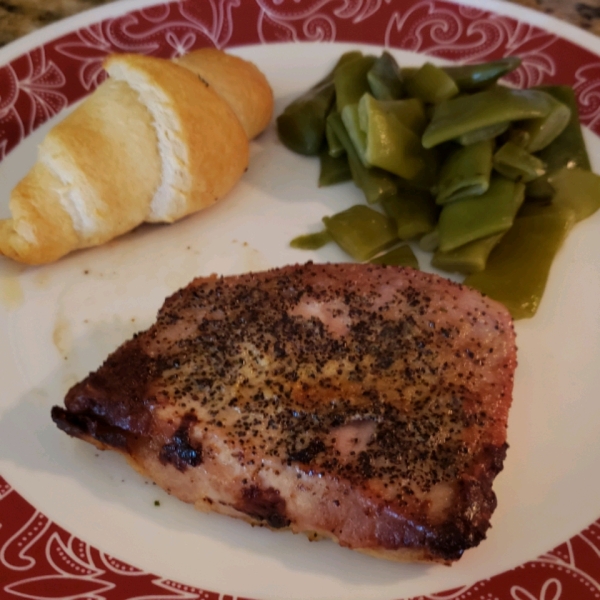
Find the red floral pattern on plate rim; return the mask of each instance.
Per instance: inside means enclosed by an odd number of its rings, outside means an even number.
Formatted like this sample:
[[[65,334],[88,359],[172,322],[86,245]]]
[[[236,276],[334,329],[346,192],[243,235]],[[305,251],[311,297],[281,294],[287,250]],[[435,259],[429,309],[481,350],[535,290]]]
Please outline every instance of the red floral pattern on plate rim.
[[[475,62],[510,55],[521,55],[524,64],[511,76],[511,83],[521,87],[562,82],[573,85],[578,97],[582,122],[600,135],[600,58],[584,48],[537,27],[481,9],[435,0],[214,0],[208,1],[186,0],[151,7],[106,20],[68,34],[35,48],[0,68],[0,160],[34,130],[58,112],[89,93],[103,80],[102,59],[110,52],[136,52],[171,58],[198,47],[213,46],[221,48],[261,43],[308,41],[332,41],[377,44],[464,62]],[[0,476],[0,589],[4,597],[125,600],[125,598],[235,600],[230,595],[202,590],[157,577],[116,560],[71,535],[38,512]],[[522,600],[600,600],[600,519],[585,530],[547,554],[507,572],[468,586],[419,598],[419,600],[463,600],[479,598]]]

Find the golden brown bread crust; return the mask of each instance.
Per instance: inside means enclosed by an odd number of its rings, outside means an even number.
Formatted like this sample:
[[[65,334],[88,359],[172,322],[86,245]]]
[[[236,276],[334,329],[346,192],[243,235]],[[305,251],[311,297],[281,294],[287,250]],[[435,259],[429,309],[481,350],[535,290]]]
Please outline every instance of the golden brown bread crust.
[[[210,84],[219,95],[223,97],[233,110],[242,124],[249,139],[253,138],[265,129],[271,119],[273,108],[273,93],[265,76],[253,63],[213,48],[201,48],[174,60],[178,64],[190,70]]]
[[[0,253],[14,260],[30,264],[40,264],[56,260],[72,250],[78,244],[78,237],[69,214],[62,207],[57,189],[60,183],[43,163],[37,162],[24,179],[20,181],[12,192],[9,205],[13,218],[0,221]],[[51,228],[46,225],[52,223]]]
[[[78,248],[101,244],[136,227],[145,219],[148,205],[160,180],[160,160],[157,148],[157,141],[150,114],[140,102],[137,94],[126,83],[109,79],[77,109],[51,129],[43,143],[58,160],[64,161],[66,170],[73,174],[74,184],[80,191],[94,225],[91,232],[80,231]]]
[[[213,90],[187,69],[166,60],[136,54],[112,55],[105,62],[105,68],[109,71],[113,62],[118,61],[126,64],[129,69],[143,72],[146,81],[165,95],[176,119],[178,129],[175,133],[180,139],[187,151],[187,169],[191,178],[190,187],[181,191],[185,200],[183,205],[174,207],[165,218],[155,220],[172,222],[186,215],[211,205],[232,188],[247,167],[249,155],[249,143],[241,124],[228,104]]]
[[[70,251],[103,243],[134,228],[143,221],[160,178],[160,166],[156,138],[149,113],[139,101],[136,93],[124,82],[107,80],[86,101],[49,131],[40,148],[40,159],[11,193],[10,208],[14,219],[0,222],[0,252],[14,259],[31,264],[52,262]],[[66,206],[64,190],[71,183],[87,210],[82,211],[82,222],[75,221]],[[19,222],[32,232],[30,237],[18,234]],[[72,181],[62,182],[57,172],[68,174]]]
[[[108,57],[104,63],[107,69],[117,65],[121,76],[110,78],[68,116],[51,130],[41,145],[37,163],[12,192],[10,203],[12,219],[0,220],[0,254],[28,264],[39,264],[51,262],[74,250],[103,243],[134,228],[144,222],[171,222],[213,204],[233,187],[248,166],[249,139],[235,112],[223,98],[227,95],[236,97],[232,87],[239,85],[238,98],[244,96],[264,106],[249,103],[245,114],[256,116],[251,125],[253,132],[267,124],[272,110],[272,93],[264,77],[252,64],[237,58],[223,61],[226,94],[221,95],[189,69],[166,60],[139,55],[125,54]],[[168,129],[185,159],[171,155],[158,134],[159,128]],[[165,186],[164,202],[155,202],[168,168],[174,173],[184,173],[180,181]],[[212,65],[219,67],[215,55],[226,55],[218,50],[206,53]],[[218,74],[213,74],[212,81],[218,81]],[[135,78],[139,89],[132,83]]]

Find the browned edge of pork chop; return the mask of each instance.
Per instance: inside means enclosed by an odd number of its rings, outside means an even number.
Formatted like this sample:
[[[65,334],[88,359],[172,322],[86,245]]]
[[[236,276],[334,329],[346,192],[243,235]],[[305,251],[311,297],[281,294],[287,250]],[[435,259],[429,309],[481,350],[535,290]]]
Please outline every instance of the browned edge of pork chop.
[[[66,396],[66,409],[54,406],[51,418],[67,434],[124,454],[137,470],[172,494],[202,510],[220,512],[256,524],[335,539],[340,545],[385,558],[450,563],[484,539],[497,501],[491,486],[505,459],[507,420],[517,353],[512,319],[504,307],[475,291],[440,277],[406,268],[367,265],[310,263],[237,276],[198,278],[166,300],[154,325],[117,349],[98,370],[73,387]]]

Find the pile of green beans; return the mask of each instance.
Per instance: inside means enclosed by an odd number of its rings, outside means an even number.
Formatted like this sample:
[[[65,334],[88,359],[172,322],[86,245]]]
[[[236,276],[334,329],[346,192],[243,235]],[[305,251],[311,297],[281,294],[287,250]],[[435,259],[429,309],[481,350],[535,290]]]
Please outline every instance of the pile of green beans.
[[[320,156],[319,186],[329,186],[351,180],[364,192],[365,202],[323,219],[324,231],[292,239],[293,248],[317,249],[333,241],[356,260],[417,267],[418,262],[408,242],[417,242],[422,249],[433,252],[431,263],[434,268],[466,275],[465,283],[504,303],[515,318],[527,318],[536,314],[554,257],[572,226],[600,209],[600,177],[592,173],[580,126],[576,98],[569,86],[549,86],[520,90],[504,87],[497,80],[520,66],[520,58],[512,57],[476,65],[440,67],[427,63],[419,68],[401,68],[388,51],[377,57],[351,51],[340,58],[331,73],[288,106],[276,121],[281,143],[299,154]]]

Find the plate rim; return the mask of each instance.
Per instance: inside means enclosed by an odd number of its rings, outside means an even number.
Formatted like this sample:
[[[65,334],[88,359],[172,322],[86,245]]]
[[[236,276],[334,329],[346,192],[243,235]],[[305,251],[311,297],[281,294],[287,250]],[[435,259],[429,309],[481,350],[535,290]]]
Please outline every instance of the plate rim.
[[[90,8],[34,30],[12,41],[0,48],[0,67],[27,51],[64,35],[106,19],[125,15],[127,13],[157,5],[176,4],[186,0],[112,0],[112,2],[96,7]],[[534,25],[556,34],[560,31],[560,36],[583,48],[590,49],[600,57],[600,35],[596,35],[576,25],[551,15],[516,3],[511,0],[444,0],[450,3],[492,12]],[[239,2],[256,1],[260,0],[239,0]],[[522,15],[528,18],[522,19]]]
[[[109,4],[87,10],[39,29],[8,44],[0,50],[0,67],[31,50],[42,46],[67,34],[75,32],[105,19],[119,17],[131,12],[158,5],[177,4],[178,0],[117,0]],[[538,12],[533,9],[509,3],[503,0],[486,0],[482,2],[477,0],[443,0],[456,5],[468,6],[485,11],[490,11],[499,15],[511,17],[521,22],[530,24],[556,34],[572,43],[589,50],[600,57],[600,38],[569,23],[560,20],[553,16]]]

